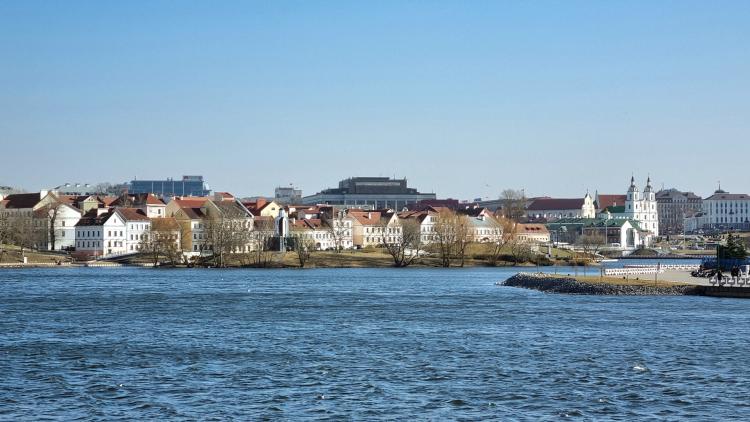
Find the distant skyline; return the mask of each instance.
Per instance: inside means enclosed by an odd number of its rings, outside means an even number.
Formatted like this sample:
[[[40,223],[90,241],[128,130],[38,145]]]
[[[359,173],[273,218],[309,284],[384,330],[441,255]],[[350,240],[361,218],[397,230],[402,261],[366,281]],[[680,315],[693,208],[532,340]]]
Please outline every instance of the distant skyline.
[[[119,182],[202,174],[212,188],[243,196],[272,194],[275,187],[292,183],[310,195],[351,176],[405,176],[412,187],[446,198],[496,197],[505,188],[524,189],[529,196],[579,197],[589,192],[625,193],[632,173],[641,188],[650,173],[655,187],[674,187],[708,196],[720,181],[727,192],[750,193],[750,26],[750,1],[512,2],[313,2],[5,2],[0,2],[0,184],[36,190],[67,183]]]

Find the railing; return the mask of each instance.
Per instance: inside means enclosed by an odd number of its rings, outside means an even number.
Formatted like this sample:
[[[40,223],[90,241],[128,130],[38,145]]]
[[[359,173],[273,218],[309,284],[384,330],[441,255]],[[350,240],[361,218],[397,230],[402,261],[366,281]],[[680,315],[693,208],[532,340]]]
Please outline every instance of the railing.
[[[712,276],[709,280],[709,284],[713,286],[742,287],[750,287],[750,274],[742,274],[736,277],[727,276],[723,276],[721,281],[719,281],[717,276]]]
[[[67,262],[60,263],[60,264],[52,262],[35,263],[31,262],[27,263],[13,262],[15,263],[0,263],[0,267],[7,268],[12,268],[35,267],[48,267],[67,266],[71,266],[71,263]]]
[[[604,269],[604,276],[622,276],[635,275],[656,274],[660,274],[664,272],[664,269],[658,269],[655,267],[644,267],[640,268],[614,268]]]
[[[23,268],[46,267],[122,267],[126,266],[133,267],[154,267],[154,263],[149,263],[125,264],[113,262],[90,262],[76,263],[64,262],[59,264],[46,262],[42,263],[35,263],[31,262],[27,263],[13,262],[15,263],[0,263],[0,268]]]
[[[658,265],[648,264],[633,264],[631,265],[624,265],[624,268],[660,268],[664,270],[689,271],[694,271],[699,269],[700,265],[674,264],[662,264]]]

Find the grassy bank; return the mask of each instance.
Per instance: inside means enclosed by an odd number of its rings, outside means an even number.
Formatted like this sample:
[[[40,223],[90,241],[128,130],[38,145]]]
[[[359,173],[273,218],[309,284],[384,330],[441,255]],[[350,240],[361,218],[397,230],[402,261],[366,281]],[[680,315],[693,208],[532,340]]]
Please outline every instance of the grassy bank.
[[[58,252],[58,253],[53,252],[35,251],[27,249],[22,252],[21,248],[13,245],[0,245],[0,263],[23,263],[23,257],[26,257],[28,263],[41,263],[45,264],[61,262],[69,262],[70,260],[69,256],[65,253]]]
[[[663,286],[686,285],[691,285],[686,283],[667,280],[654,280],[653,276],[649,279],[643,277],[648,277],[648,275],[642,275],[635,278],[627,278],[629,279],[615,277],[585,276],[572,276],[571,278],[581,282],[596,284],[622,285],[633,286]]]

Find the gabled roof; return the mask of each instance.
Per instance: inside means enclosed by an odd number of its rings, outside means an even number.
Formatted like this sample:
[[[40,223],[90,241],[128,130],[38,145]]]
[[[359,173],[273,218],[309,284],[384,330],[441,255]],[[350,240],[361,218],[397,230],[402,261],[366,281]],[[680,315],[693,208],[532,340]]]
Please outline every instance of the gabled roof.
[[[90,226],[101,226],[111,217],[114,212],[113,209],[107,212],[97,216],[98,210],[94,209],[84,214],[80,220],[76,223],[75,227]]]
[[[118,199],[118,197],[112,196],[97,196],[96,199],[103,204],[108,207]]]
[[[30,209],[34,207],[40,200],[40,193],[25,193],[23,194],[13,194],[9,195],[3,199],[4,208],[9,209]]]
[[[175,198],[173,201],[178,207],[183,208],[200,208],[208,201],[208,197],[185,197],[181,198]]]
[[[226,216],[233,217],[237,217],[252,218],[252,215],[248,209],[239,203],[234,201],[225,201],[211,201],[212,204],[222,213]]]
[[[116,211],[126,221],[150,221],[150,220],[141,209],[133,208],[117,208]]]
[[[166,206],[166,205],[163,201],[152,194],[148,193],[145,198],[145,202],[147,205],[158,206]]]
[[[358,222],[363,225],[372,226],[381,224],[381,212],[377,211],[351,211],[350,209],[348,215],[354,218]]]
[[[436,213],[432,211],[406,211],[397,214],[399,219],[414,219],[421,224],[429,215],[433,215]]]
[[[322,228],[323,224],[322,220],[318,219],[297,219],[299,220],[290,221],[292,230],[317,230]]]
[[[581,210],[584,204],[584,198],[579,198],[559,199],[551,198],[549,199],[536,199],[528,206],[527,210],[534,211],[568,210]]]

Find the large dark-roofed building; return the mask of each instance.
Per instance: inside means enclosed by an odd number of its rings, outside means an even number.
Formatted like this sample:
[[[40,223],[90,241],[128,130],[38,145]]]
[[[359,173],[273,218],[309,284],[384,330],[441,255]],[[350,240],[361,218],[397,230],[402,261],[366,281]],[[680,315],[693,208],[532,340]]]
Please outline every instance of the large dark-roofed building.
[[[209,196],[211,192],[208,186],[203,179],[203,176],[183,176],[181,180],[176,180],[169,178],[165,180],[132,180],[129,185],[129,193],[133,194],[146,193],[152,193],[161,196],[201,196],[199,197]]]
[[[303,198],[303,204],[319,204],[336,205],[354,208],[383,209],[388,208],[399,210],[423,200],[434,200],[437,196],[433,193],[419,193],[417,189],[408,187],[406,179],[393,179],[386,177],[352,177],[339,182],[338,187],[326,189],[318,193]]]

